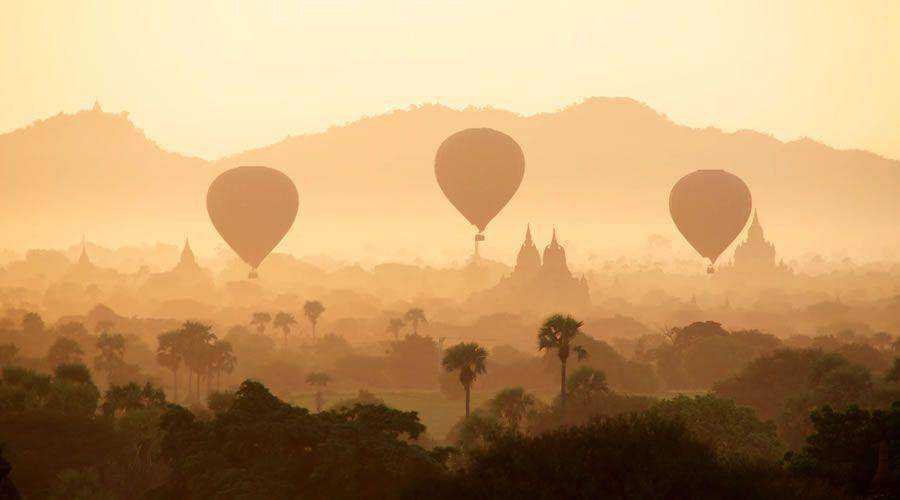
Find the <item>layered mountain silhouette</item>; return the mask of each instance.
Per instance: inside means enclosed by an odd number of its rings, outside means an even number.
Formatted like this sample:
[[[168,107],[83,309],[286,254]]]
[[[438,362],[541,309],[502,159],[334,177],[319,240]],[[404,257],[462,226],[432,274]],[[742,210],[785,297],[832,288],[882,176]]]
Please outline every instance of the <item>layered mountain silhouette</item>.
[[[174,241],[191,232],[193,241],[216,241],[207,220],[204,199],[210,180],[221,171],[237,165],[265,165],[285,171],[300,190],[300,216],[285,244],[288,250],[315,252],[342,249],[396,255],[399,249],[421,249],[422,254],[452,247],[468,252],[474,231],[447,202],[434,181],[433,156],[444,137],[467,127],[491,127],[510,134],[526,153],[526,175],[518,194],[487,229],[488,241],[500,256],[512,255],[527,221],[548,229],[556,224],[574,247],[618,248],[657,232],[677,238],[668,216],[668,192],[681,176],[698,169],[726,169],[745,179],[768,233],[780,246],[819,252],[849,248],[882,248],[900,240],[896,230],[900,209],[900,162],[862,151],[836,150],[807,138],[787,143],[754,131],[727,132],[681,126],[643,104],[626,98],[592,98],[557,112],[526,116],[495,109],[452,109],[438,105],[416,106],[361,120],[320,133],[303,135],[211,162],[161,150],[123,115],[94,110],[53,117],[0,137],[0,209],[4,215],[17,214],[0,237],[0,246],[50,244],[46,234],[62,235],[53,242],[69,243],[73,237],[60,229],[70,227],[83,231],[121,235],[123,225],[128,239]]]

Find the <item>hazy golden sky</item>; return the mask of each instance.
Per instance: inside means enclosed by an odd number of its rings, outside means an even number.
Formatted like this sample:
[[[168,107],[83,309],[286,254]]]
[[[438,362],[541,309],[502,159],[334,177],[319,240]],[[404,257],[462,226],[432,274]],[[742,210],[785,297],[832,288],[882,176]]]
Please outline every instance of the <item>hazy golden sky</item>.
[[[641,100],[683,124],[764,130],[786,140],[808,135],[838,147],[867,149],[900,159],[900,0],[680,1],[489,2],[484,0],[420,1],[166,2],[0,0],[0,133],[56,113],[86,108],[97,98],[107,111],[127,110],[148,135],[168,149],[212,158],[280,140],[286,135],[320,130],[330,125],[414,103],[439,102],[450,106],[491,105],[523,113],[551,111],[587,96],[627,96]]]

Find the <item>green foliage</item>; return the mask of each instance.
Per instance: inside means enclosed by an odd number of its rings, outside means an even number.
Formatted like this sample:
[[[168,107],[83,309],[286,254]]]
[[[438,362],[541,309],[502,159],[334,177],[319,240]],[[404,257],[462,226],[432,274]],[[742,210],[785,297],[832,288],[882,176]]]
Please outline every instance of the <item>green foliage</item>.
[[[173,471],[168,482],[154,492],[159,496],[186,498],[295,498],[301,495],[305,498],[389,498],[397,495],[412,478],[437,474],[440,466],[436,458],[420,447],[406,443],[425,431],[414,412],[402,412],[381,406],[363,405],[315,414],[280,401],[258,382],[246,381],[239,388],[229,409],[216,415],[209,423],[200,422],[184,408],[171,405],[162,418],[161,453]]]
[[[39,314],[32,312],[28,312],[23,317],[21,326],[23,334],[27,337],[33,337],[45,333],[45,324],[42,318]]]
[[[5,366],[12,364],[16,361],[18,355],[19,349],[15,344],[9,343],[0,344],[0,367]]]
[[[465,387],[471,387],[471,384],[476,380],[477,376],[486,372],[486,362],[488,354],[487,350],[476,343],[460,343],[445,350],[442,365],[448,372],[459,371],[460,383]]]
[[[71,339],[64,337],[59,337],[54,342],[49,349],[46,357],[49,365],[53,367],[63,364],[69,364],[80,363],[84,353],[79,343]]]
[[[761,422],[752,409],[735,405],[734,401],[718,398],[713,395],[707,395],[691,397],[680,395],[674,398],[659,401],[652,406],[649,411],[667,419],[680,421],[696,438],[710,446],[719,456],[776,461],[784,454],[785,448],[778,438],[775,425],[771,421]]]
[[[572,403],[576,405],[587,405],[594,399],[607,393],[610,391],[605,375],[602,371],[593,369],[587,366],[583,366],[575,370],[569,378],[568,383],[569,397]]]
[[[94,384],[90,370],[84,364],[78,363],[73,364],[59,364],[54,370],[54,377],[59,380],[64,380],[76,383],[89,384]]]
[[[790,449],[799,449],[814,430],[810,415],[815,408],[827,405],[840,409],[845,409],[854,404],[866,406],[890,404],[900,393],[887,387],[877,387],[868,369],[850,362],[842,355],[834,352],[826,353],[816,349],[795,350],[785,349],[755,360],[743,371],[731,379],[723,381],[715,386],[714,393],[721,397],[734,399],[738,405],[754,407],[762,419],[771,419],[777,423],[780,437]]]
[[[384,406],[385,402],[380,398],[370,392],[363,389],[359,389],[357,396],[340,401],[334,404],[331,408],[332,411],[338,411],[352,408],[357,405],[367,405]]]
[[[386,332],[391,334],[393,336],[394,340],[398,340],[400,332],[401,332],[405,324],[401,318],[391,318],[386,328]]]
[[[162,408],[166,403],[165,395],[162,390],[154,386],[148,382],[142,387],[132,382],[122,386],[113,385],[105,393],[102,408],[102,412],[104,416],[122,415],[137,410],[152,408]]]
[[[120,334],[111,334],[107,332],[102,332],[98,338],[96,346],[99,352],[94,361],[94,367],[105,374],[108,381],[113,380],[115,373],[122,368],[124,364],[124,355],[126,347],[124,336]]]
[[[626,414],[643,412],[650,408],[657,399],[651,397],[622,394],[609,390],[601,383],[602,379],[598,376],[596,371],[584,367],[575,372],[582,372],[575,380],[577,386],[574,391],[578,396],[569,401],[564,412],[561,403],[560,398],[556,398],[550,406],[533,417],[529,431],[533,434],[540,434],[563,426],[584,425],[598,417],[612,417]]]
[[[683,328],[673,328],[667,332],[671,342],[656,348],[651,355],[657,360],[660,375],[668,389],[705,389],[720,381],[732,376],[760,356],[771,352],[778,348],[780,341],[773,336],[764,334],[754,330],[729,332],[718,323],[709,321],[693,323]]]
[[[580,347],[591,354],[587,358],[574,360],[574,367],[588,367],[604,372],[610,387],[620,391],[638,393],[655,393],[659,387],[659,382],[652,365],[632,360],[627,360],[609,344],[582,333],[578,333],[571,343]],[[548,371],[559,371],[560,360],[549,351],[545,355],[543,361]]]
[[[542,403],[533,395],[528,393],[521,388],[508,388],[500,391],[469,415],[461,419],[448,433],[447,441],[461,449],[468,452],[477,448],[483,448],[493,444],[508,434],[518,434],[531,420],[535,418],[542,409]]]
[[[713,392],[720,397],[733,399],[738,405],[754,407],[762,420],[774,419],[780,415],[788,399],[807,390],[809,386],[813,365],[824,355],[821,351],[814,349],[783,349],[756,359],[732,378],[721,381],[714,386]]]
[[[120,462],[123,458],[123,451],[127,449],[127,436],[117,433],[109,423],[88,415],[67,413],[42,408],[11,412],[0,412],[0,442],[5,443],[4,452],[6,457],[14,467],[14,480],[19,490],[29,498],[45,498],[54,486],[60,473],[66,469],[79,470],[102,467]]]
[[[788,467],[795,473],[828,483],[853,495],[865,494],[873,488],[883,491],[900,488],[900,446],[900,401],[893,404],[890,410],[867,411],[853,405],[843,412],[836,411],[827,405],[814,411],[810,417],[815,431],[807,438],[807,443],[800,452],[788,454]],[[879,465],[880,458],[886,467],[881,478],[881,484],[872,485]],[[887,456],[879,457],[884,451]]]
[[[100,394],[98,389],[91,379],[90,373],[84,365],[59,365],[53,377],[20,368],[9,367],[3,368],[3,375],[0,381],[0,410],[8,412],[22,412],[36,410],[45,410],[74,415],[93,415],[99,403]]]
[[[539,400],[533,395],[528,393],[521,387],[503,389],[499,392],[489,401],[487,405],[491,414],[495,415],[507,428],[513,431],[518,431],[521,423],[526,419],[533,416],[540,406]]]
[[[419,327],[420,324],[427,324],[428,322],[425,314],[423,309],[416,307],[408,310],[404,315],[403,320],[408,324],[412,324],[412,335],[418,335]]]
[[[304,315],[311,324],[313,337],[315,340],[316,332],[316,327],[320,316],[324,313],[325,309],[324,305],[320,301],[315,300],[311,301],[306,301],[304,304]]]
[[[257,312],[253,314],[251,319],[250,324],[256,327],[259,334],[265,333],[266,328],[268,324],[272,321],[272,316],[267,312]]]
[[[575,352],[579,359],[585,359],[587,356],[587,352],[582,346],[574,345],[573,341],[577,335],[581,333],[580,329],[584,324],[571,316],[557,314],[546,319],[539,330],[538,335],[538,349],[542,351],[556,350],[559,359],[564,363],[568,359],[570,352]]]
[[[487,449],[474,451],[462,469],[446,476],[440,481],[421,482],[415,491],[418,496],[434,498],[686,498],[793,498],[797,493],[786,488],[780,472],[772,466],[721,462],[710,447],[695,438],[683,425],[651,413],[598,420],[584,426],[563,428],[535,436],[506,436]]]
[[[234,402],[235,396],[235,391],[213,391],[207,398],[207,407],[213,412],[217,414],[226,412],[230,409]]]

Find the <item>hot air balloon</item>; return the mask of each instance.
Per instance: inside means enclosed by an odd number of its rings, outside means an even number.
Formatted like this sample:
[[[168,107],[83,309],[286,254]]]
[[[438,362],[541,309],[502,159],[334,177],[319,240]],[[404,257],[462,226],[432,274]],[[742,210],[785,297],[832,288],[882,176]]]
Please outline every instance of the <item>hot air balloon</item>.
[[[297,215],[299,202],[298,191],[289,177],[277,170],[260,166],[242,166],[227,171],[219,175],[210,185],[207,195],[207,209],[213,225],[226,242],[244,262],[251,266],[250,278],[257,278],[256,268],[281,240],[291,227]]]
[[[723,170],[699,170],[681,178],[675,185],[670,193],[669,202],[670,213],[677,228],[685,238],[698,253],[710,261],[708,272],[713,273],[716,260],[741,232],[749,219],[752,203],[751,193],[746,184],[738,177]]]
[[[489,223],[509,201],[516,192],[524,176],[525,158],[520,146],[507,134],[488,128],[473,128],[460,131],[445,139],[438,149],[435,158],[435,175],[440,188],[451,203],[470,223],[477,227],[479,232],[475,238],[476,244],[484,239],[483,233]]]

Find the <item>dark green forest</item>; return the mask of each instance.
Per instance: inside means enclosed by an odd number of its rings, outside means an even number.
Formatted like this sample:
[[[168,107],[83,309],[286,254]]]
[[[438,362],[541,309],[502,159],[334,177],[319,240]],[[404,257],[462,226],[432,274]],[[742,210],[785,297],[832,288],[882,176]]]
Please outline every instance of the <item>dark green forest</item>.
[[[607,345],[582,333],[582,323],[569,315],[549,317],[535,334],[538,356],[532,370],[557,388],[550,400],[512,382],[470,408],[443,439],[429,435],[417,412],[391,408],[377,394],[361,389],[356,397],[324,404],[326,388],[335,374],[311,372],[305,382],[315,389],[317,409],[284,402],[259,380],[248,379],[230,388],[221,386],[221,372],[241,361],[228,342],[218,340],[211,326],[190,321],[158,337],[157,361],[172,370],[181,398],[148,379],[139,384],[141,369],[125,362],[126,343],[121,335],[102,332],[94,337],[92,369],[84,361],[80,344],[63,336],[52,342],[43,362],[21,358],[12,342],[1,346],[0,441],[2,448],[3,498],[102,499],[147,498],[719,498],[890,498],[900,485],[900,360],[874,371],[861,352],[889,358],[896,344],[878,348],[854,344],[837,349],[776,347],[769,336],[758,332],[728,332],[715,323],[696,323],[667,332],[669,340],[643,355],[657,360],[651,374],[610,357]],[[468,395],[489,373],[491,352],[476,343],[462,343],[445,349],[439,367]],[[663,395],[624,390],[651,376],[683,391]],[[714,364],[702,361],[717,350],[748,359],[744,367],[731,375],[720,354]],[[13,338],[35,325],[39,317],[26,316]],[[178,387],[178,371],[184,369],[189,375]],[[413,359],[406,370],[420,370]],[[405,342],[421,342],[410,333]]]

